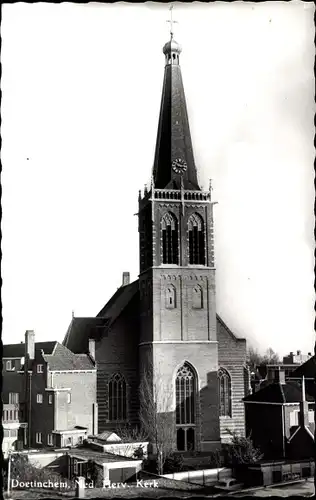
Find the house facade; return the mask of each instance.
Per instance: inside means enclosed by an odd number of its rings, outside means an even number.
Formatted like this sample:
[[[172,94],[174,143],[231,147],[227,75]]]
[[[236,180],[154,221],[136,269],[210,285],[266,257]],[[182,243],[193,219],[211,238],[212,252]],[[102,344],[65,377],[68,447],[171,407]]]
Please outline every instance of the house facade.
[[[258,391],[244,398],[246,423],[246,434],[250,436],[255,446],[259,448],[264,455],[264,459],[280,459],[284,458],[299,459],[311,458],[314,454],[314,436],[315,426],[314,421],[315,417],[314,413],[315,407],[313,395],[305,391],[305,382],[299,383],[295,381],[285,381],[285,377],[279,381],[270,383]]]
[[[4,367],[5,371],[3,375],[3,425],[9,436],[4,435],[3,449],[6,453],[9,449],[59,447],[72,446],[83,441],[90,434],[97,434],[96,371],[93,344],[90,343],[91,352],[87,354],[74,354],[58,342],[50,342],[36,343],[34,331],[26,331],[24,343],[4,347]],[[15,358],[14,370],[7,370],[10,366],[8,359],[13,358],[12,354],[19,354]]]

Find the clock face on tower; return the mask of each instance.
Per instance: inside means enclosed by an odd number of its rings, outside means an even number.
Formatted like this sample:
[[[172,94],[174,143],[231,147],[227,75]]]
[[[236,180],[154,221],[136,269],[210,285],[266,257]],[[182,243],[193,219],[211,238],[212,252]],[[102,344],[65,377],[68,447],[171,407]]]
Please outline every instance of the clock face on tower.
[[[179,158],[172,161],[172,167],[175,173],[179,174],[183,174],[186,170],[187,169],[187,165],[185,161]]]

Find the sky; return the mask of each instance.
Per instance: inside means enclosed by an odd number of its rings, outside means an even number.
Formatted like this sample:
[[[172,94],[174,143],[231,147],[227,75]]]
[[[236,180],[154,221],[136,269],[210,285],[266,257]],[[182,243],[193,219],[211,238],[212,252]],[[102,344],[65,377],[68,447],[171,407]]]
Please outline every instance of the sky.
[[[123,271],[130,271],[132,281],[139,277],[137,209],[138,192],[150,178],[154,155],[164,69],[163,45],[169,38],[169,13],[167,4],[35,3],[2,4],[2,107],[2,267],[3,343],[23,342],[25,329],[34,329],[38,341],[63,340],[72,316],[95,316],[121,284]],[[262,351],[270,347],[281,355],[298,350],[306,353],[314,350],[314,214],[314,145],[314,5],[310,2],[231,2],[174,4],[175,38],[184,48],[180,58],[195,157],[201,184],[207,189],[209,177],[213,179],[213,199],[219,202],[214,208],[217,299],[217,311],[236,335],[247,339],[249,344]]]

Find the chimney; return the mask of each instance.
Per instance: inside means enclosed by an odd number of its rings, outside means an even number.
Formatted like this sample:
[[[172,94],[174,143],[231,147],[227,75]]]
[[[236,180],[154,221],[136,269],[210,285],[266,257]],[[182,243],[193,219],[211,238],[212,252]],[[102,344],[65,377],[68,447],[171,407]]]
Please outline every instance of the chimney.
[[[88,352],[91,358],[95,361],[95,340],[93,339],[89,339],[88,344]]]
[[[300,403],[300,413],[299,418],[300,416],[300,422],[299,422],[301,427],[308,425],[309,421],[308,416],[308,402],[306,401],[305,390],[305,378],[303,375],[302,380],[302,399]]]
[[[280,368],[275,372],[275,381],[281,384],[285,384],[285,370]]]
[[[122,286],[124,286],[129,285],[130,281],[130,273],[128,272],[123,272],[122,279]]]
[[[297,350],[297,356],[300,356],[301,355],[301,351],[299,350]]]
[[[311,352],[308,352],[308,356],[311,357],[312,356]]]
[[[25,360],[33,360],[35,357],[35,334],[33,330],[27,330],[25,333]]]

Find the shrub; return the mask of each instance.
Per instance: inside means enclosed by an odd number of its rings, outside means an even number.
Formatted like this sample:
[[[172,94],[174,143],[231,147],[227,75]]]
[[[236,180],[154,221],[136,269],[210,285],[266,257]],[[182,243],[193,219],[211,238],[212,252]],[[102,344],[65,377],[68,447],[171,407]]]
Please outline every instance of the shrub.
[[[241,436],[234,432],[228,431],[232,437],[232,442],[224,447],[224,461],[226,466],[233,467],[240,465],[257,463],[263,456],[259,448],[256,448],[253,444],[251,437],[245,437]]]
[[[164,474],[173,473],[179,472],[183,470],[183,462],[184,464],[183,456],[180,454],[175,453],[171,453],[166,459],[164,466],[164,471],[163,469]]]

